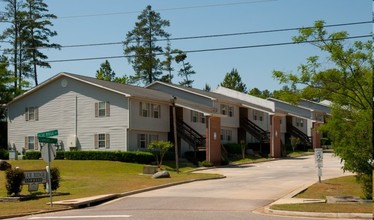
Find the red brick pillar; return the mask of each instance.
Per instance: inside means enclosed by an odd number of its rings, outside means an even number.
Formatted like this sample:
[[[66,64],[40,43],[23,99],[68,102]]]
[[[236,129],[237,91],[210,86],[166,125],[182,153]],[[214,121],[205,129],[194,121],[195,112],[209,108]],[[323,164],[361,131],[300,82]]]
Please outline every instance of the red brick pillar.
[[[316,122],[313,122],[312,131],[312,143],[313,149],[316,148],[320,148],[321,146],[321,135],[319,129],[320,123]]]
[[[219,165],[221,162],[221,141],[220,137],[221,127],[220,119],[219,117],[215,117],[209,116],[208,118],[207,116],[206,131],[206,160],[211,162],[215,164],[215,165]]]
[[[270,141],[270,153],[271,157],[278,158],[282,157],[281,156],[281,132],[280,128],[281,117],[276,115],[272,115],[271,118],[271,122]]]

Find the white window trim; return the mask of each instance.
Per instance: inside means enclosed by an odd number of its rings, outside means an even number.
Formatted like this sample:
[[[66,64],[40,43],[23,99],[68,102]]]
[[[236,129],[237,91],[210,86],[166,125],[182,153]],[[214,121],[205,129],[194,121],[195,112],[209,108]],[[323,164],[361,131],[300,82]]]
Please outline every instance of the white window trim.
[[[96,102],[95,105],[95,117],[100,117],[98,118],[105,117],[109,117],[110,115],[110,102],[108,101],[99,101],[101,102]],[[104,105],[104,109],[100,109],[100,103],[105,103]],[[100,115],[100,110],[104,110],[104,114],[102,115]]]
[[[26,107],[25,110],[25,121],[38,121],[39,119],[39,111],[38,107],[34,106],[30,107]],[[30,109],[33,109],[33,111],[31,114]],[[30,117],[32,114],[32,118]]]
[[[95,149],[110,149],[110,134],[106,133],[98,133],[94,135],[94,143]],[[105,142],[104,147],[100,147],[100,141],[103,141],[103,140],[100,140],[100,136],[103,136],[104,134],[104,144]]]

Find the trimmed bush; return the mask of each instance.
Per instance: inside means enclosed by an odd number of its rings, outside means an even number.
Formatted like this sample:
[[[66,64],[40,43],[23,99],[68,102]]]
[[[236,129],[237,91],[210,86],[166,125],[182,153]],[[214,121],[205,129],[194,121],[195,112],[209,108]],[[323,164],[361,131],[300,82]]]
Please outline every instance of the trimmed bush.
[[[41,152],[39,151],[27,151],[24,156],[23,159],[28,160],[37,160],[41,158]]]
[[[56,158],[54,159],[59,160],[63,160],[65,157],[65,152],[63,151],[57,151],[56,154]]]
[[[25,176],[23,170],[19,169],[9,169],[5,171],[6,179],[6,185],[7,195],[10,196],[19,196],[19,195],[22,190],[22,182]]]
[[[153,162],[154,160],[152,153],[148,152],[134,151],[130,152],[118,151],[68,151],[64,152],[64,158],[68,160],[102,160],[117,161],[133,163],[145,164],[149,164]]]
[[[199,162],[199,166],[207,167],[211,167],[215,165],[212,163],[212,162],[204,160],[205,161]]]
[[[52,191],[56,191],[60,186],[60,178],[61,180],[59,169],[55,167],[54,167],[50,169],[51,173],[51,189]],[[44,185],[44,189],[46,189],[46,184],[46,183],[42,185]]]
[[[231,143],[227,143],[229,144],[224,144],[225,149],[226,149],[229,154],[239,154],[243,153],[241,151],[241,145],[239,144]]]

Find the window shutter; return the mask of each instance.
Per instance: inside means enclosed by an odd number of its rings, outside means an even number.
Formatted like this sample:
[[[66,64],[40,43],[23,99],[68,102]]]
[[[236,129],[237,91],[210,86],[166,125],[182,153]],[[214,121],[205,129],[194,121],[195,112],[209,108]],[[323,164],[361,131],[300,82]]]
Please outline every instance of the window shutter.
[[[94,137],[94,148],[97,149],[99,148],[98,138],[98,134],[95,134]]]
[[[110,134],[106,134],[105,137],[105,141],[106,141],[105,145],[106,149],[109,149],[110,147]]]
[[[28,138],[29,137],[25,136],[25,141],[24,146],[25,150],[28,150]]]
[[[108,100],[106,103],[106,112],[105,112],[107,117],[111,116],[110,115],[110,103]]]
[[[161,118],[161,105],[158,105],[158,118]]]
[[[96,102],[95,105],[95,117],[98,117],[99,115],[99,103]]]
[[[39,117],[38,111],[38,107],[34,107],[34,117],[35,121],[38,121]]]
[[[38,138],[36,135],[34,138],[34,149],[37,150],[39,149],[39,143]]]
[[[25,110],[25,120],[28,121],[29,120],[28,107],[26,107]]]
[[[142,116],[142,102],[140,102],[139,105],[139,115]]]
[[[141,147],[140,140],[140,134],[137,134],[137,147],[140,148]]]

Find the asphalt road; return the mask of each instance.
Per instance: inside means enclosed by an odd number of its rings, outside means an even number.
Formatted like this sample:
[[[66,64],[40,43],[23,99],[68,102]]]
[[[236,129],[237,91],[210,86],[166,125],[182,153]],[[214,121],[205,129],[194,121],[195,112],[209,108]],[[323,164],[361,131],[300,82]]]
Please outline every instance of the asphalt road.
[[[98,206],[82,209],[23,217],[18,219],[154,219],[213,219],[217,220],[224,219],[245,219],[262,220],[291,219],[291,217],[272,216],[258,213],[261,208],[297,189],[304,185],[310,185],[318,180],[314,159],[314,155],[295,159],[283,159],[249,165],[237,166],[229,166],[201,171],[198,172],[217,173],[224,174],[227,178],[218,180],[200,181],[142,193],[114,200]],[[324,154],[323,171],[322,180],[343,175],[339,158],[334,157],[330,154]]]

